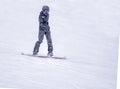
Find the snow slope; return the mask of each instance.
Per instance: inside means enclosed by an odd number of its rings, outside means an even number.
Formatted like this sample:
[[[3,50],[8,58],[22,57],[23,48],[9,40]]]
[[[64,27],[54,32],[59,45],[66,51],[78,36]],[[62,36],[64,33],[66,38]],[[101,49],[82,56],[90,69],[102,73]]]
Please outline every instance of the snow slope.
[[[0,87],[7,88],[30,89],[116,89],[117,60],[118,56],[118,37],[120,33],[120,27],[119,22],[120,24],[120,14],[119,10],[120,8],[120,1],[116,0],[61,0],[57,1],[53,0],[34,0],[36,1],[30,0],[1,0],[0,3]],[[20,55],[21,52],[32,53],[33,48],[35,43],[37,39],[38,31],[38,17],[41,7],[45,4],[50,5],[50,23],[51,29],[54,48],[54,55],[59,56],[66,56],[68,60],[64,60],[44,59],[24,56]],[[47,55],[47,49],[46,40],[44,40],[41,47],[39,54],[42,55]]]

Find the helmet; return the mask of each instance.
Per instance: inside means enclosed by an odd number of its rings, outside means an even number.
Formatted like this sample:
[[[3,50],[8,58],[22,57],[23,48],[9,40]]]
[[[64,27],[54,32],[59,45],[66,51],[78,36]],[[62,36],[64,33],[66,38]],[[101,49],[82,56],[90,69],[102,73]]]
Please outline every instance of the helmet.
[[[44,11],[46,10],[49,11],[49,6],[45,5],[42,7],[43,12]]]

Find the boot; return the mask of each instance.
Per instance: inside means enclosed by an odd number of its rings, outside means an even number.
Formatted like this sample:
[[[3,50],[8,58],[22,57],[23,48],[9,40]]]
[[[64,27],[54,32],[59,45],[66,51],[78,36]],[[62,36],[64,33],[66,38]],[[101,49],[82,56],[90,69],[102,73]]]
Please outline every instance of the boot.
[[[37,55],[38,52],[33,52],[33,55]]]
[[[52,57],[53,55],[53,53],[52,52],[48,52],[47,56]]]

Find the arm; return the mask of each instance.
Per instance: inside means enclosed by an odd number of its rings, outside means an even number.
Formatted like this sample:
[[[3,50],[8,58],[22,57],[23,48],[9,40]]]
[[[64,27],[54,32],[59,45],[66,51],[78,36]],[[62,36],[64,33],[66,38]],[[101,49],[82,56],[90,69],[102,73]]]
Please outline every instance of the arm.
[[[43,24],[42,13],[43,12],[40,12],[39,18],[39,22],[40,26],[42,22]]]

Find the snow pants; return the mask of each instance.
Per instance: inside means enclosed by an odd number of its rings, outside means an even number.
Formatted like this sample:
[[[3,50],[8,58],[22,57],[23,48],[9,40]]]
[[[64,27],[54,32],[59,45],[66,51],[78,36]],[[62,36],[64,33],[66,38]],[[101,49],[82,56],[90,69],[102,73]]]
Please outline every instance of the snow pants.
[[[48,51],[50,54],[53,50],[52,40],[51,37],[50,28],[47,24],[44,28],[41,28],[41,26],[39,26],[39,31],[38,40],[35,44],[33,52],[36,53],[40,52],[39,51],[40,44],[42,43],[44,36],[45,34],[47,41],[48,47]]]

